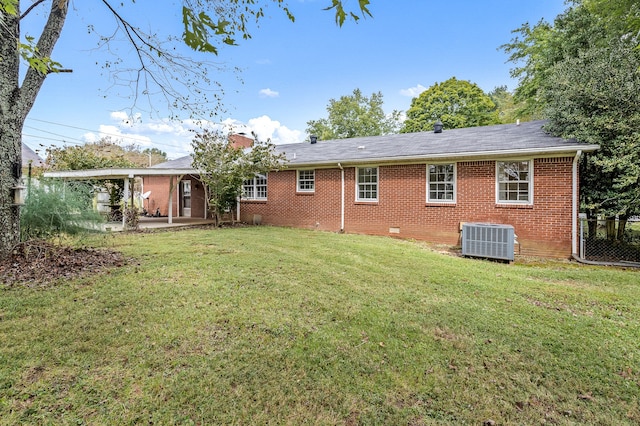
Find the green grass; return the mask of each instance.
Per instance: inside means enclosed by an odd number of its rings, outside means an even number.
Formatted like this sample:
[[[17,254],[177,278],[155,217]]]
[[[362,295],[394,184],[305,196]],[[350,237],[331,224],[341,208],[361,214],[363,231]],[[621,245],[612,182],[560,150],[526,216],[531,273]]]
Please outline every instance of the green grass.
[[[420,243],[382,238],[267,227],[128,234],[92,238],[90,244],[118,249],[134,259],[127,267],[42,289],[18,288],[0,290],[0,424],[413,424],[480,424],[491,419],[497,424],[636,424],[640,422],[640,271],[590,267],[567,262],[532,262],[509,265],[454,257],[435,252]]]

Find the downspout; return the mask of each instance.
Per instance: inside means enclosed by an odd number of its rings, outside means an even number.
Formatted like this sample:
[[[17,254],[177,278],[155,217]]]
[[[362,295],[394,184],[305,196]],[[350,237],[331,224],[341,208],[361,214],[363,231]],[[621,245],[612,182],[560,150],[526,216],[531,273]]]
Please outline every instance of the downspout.
[[[345,175],[344,170],[340,162],[337,164],[341,172],[341,221],[340,232],[344,232],[345,220]]]
[[[579,197],[578,188],[579,183],[578,178],[578,166],[579,160],[582,154],[582,150],[578,150],[574,158],[572,166],[572,236],[572,256],[575,257],[578,253],[578,234],[577,230],[578,224]]]

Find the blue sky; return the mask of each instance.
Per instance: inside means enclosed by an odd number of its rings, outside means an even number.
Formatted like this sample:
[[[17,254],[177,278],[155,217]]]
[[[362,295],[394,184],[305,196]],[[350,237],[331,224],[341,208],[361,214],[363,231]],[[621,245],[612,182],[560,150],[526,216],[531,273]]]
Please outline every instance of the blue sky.
[[[506,54],[497,48],[512,39],[512,31],[526,22],[533,24],[542,19],[551,21],[566,8],[563,0],[451,0],[447,2],[424,0],[371,0],[372,18],[361,19],[357,24],[348,21],[341,29],[335,25],[332,12],[322,10],[330,0],[289,0],[289,6],[296,19],[293,24],[276,7],[268,7],[266,16],[252,33],[254,38],[223,49],[212,61],[230,68],[237,67],[242,71],[216,73],[214,77],[225,89],[223,104],[226,110],[212,121],[232,127],[234,131],[255,131],[261,139],[271,138],[274,143],[303,142],[306,138],[306,121],[327,117],[326,107],[330,99],[351,94],[356,87],[366,95],[380,91],[384,98],[384,109],[406,111],[419,91],[453,76],[476,83],[487,93],[500,84],[514,90],[517,82],[510,78]],[[107,34],[113,27],[113,20],[99,0],[83,0],[72,4],[67,23],[53,57],[74,72],[49,76],[23,128],[24,142],[41,153],[50,145],[79,144],[107,136],[144,147],[156,147],[176,158],[189,152],[193,126],[190,121],[168,120],[169,113],[161,109],[153,115],[143,112],[130,116],[129,87],[113,87],[102,65],[109,56],[104,49],[96,49],[98,40],[86,30],[92,24]],[[142,26],[181,34],[180,1],[139,0],[134,4],[127,2],[120,10],[123,16]],[[40,16],[33,14],[22,28],[36,36]],[[126,59],[132,53],[120,45],[116,54]],[[356,0],[347,0],[348,5],[357,6]]]

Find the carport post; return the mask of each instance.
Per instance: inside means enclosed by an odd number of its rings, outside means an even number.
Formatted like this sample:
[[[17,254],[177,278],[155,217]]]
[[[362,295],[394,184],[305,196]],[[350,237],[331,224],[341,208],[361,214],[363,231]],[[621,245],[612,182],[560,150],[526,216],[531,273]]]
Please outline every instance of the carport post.
[[[124,200],[122,214],[122,226],[124,231],[126,224],[126,215],[127,207],[126,205],[128,201],[129,195],[131,191],[129,178],[128,177],[124,179]]]
[[[172,210],[173,201],[174,181],[174,176],[170,176],[170,185],[169,194],[168,215],[168,224],[172,224],[173,214]]]

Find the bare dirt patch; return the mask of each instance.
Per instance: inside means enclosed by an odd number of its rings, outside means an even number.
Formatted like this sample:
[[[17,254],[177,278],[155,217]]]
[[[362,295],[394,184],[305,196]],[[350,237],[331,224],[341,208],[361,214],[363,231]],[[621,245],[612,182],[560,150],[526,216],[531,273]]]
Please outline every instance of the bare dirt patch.
[[[17,286],[38,287],[52,285],[61,280],[72,279],[106,271],[112,268],[124,266],[127,261],[123,254],[115,251],[86,248],[76,248],[60,246],[43,241],[27,241],[16,246],[10,256],[0,260],[0,284],[9,287]]]

